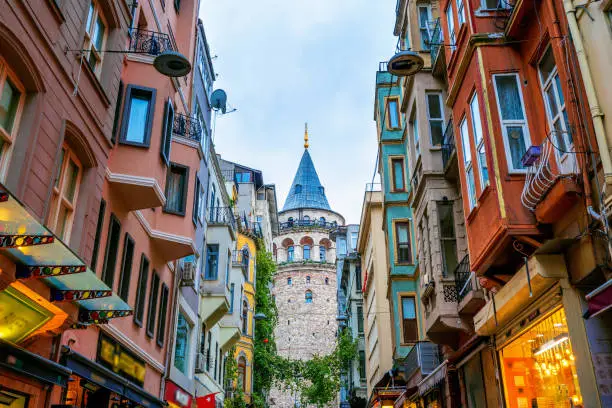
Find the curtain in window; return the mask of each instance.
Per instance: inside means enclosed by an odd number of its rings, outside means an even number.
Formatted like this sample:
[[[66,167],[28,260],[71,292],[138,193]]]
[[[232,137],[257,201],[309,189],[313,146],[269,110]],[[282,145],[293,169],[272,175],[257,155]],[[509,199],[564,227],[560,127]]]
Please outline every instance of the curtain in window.
[[[189,324],[181,312],[178,316],[177,326],[176,341],[174,360],[174,364],[177,369],[184,373],[187,373],[188,364],[187,360],[188,356],[189,344],[190,328]]]
[[[520,95],[517,83],[516,76],[512,75],[506,76],[497,76],[496,81],[498,92],[499,102],[501,114],[503,120],[522,120],[524,119]]]
[[[521,160],[527,149],[526,144],[525,146],[524,130],[522,126],[507,126],[506,129],[508,137],[508,142],[510,149],[512,164],[514,169],[521,169],[525,167],[521,164]]]
[[[167,201],[166,205],[168,209],[174,211],[178,212],[182,210],[182,194],[183,174],[179,172],[174,169],[170,169],[170,174],[168,178],[167,195]]]

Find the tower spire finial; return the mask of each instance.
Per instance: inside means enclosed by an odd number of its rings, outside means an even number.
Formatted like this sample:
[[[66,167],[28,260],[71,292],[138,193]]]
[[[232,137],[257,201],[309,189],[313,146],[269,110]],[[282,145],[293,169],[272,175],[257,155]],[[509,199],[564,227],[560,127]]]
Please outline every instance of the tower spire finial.
[[[308,129],[307,122],[305,122],[304,142],[304,147],[306,150],[309,146],[308,139],[309,141],[308,133]]]

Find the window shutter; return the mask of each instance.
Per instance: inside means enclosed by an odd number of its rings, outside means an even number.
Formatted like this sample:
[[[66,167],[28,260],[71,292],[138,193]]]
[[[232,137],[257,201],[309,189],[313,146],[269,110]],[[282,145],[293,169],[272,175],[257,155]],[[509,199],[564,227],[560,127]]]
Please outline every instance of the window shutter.
[[[197,173],[195,179],[194,201],[192,215],[192,220],[195,226],[196,224],[197,226],[197,222],[199,211],[199,207],[200,203],[199,202],[200,184],[198,176],[197,177]]]
[[[173,130],[174,116],[174,109],[172,103],[170,99],[166,101],[164,112],[164,122],[162,130],[161,151],[161,155],[167,166],[170,162],[170,155],[172,135]]]

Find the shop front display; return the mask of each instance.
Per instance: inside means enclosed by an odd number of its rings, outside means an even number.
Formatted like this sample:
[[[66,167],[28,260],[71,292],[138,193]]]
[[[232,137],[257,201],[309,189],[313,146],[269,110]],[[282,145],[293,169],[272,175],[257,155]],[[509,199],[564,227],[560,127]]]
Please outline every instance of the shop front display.
[[[499,354],[505,392],[506,407],[513,408],[583,408],[582,397],[579,385],[575,359],[569,335],[564,307],[558,307],[544,317],[537,320],[517,337],[501,347]]]
[[[169,408],[190,408],[192,405],[192,395],[171,381],[167,380],[165,390],[165,400],[167,403]]]

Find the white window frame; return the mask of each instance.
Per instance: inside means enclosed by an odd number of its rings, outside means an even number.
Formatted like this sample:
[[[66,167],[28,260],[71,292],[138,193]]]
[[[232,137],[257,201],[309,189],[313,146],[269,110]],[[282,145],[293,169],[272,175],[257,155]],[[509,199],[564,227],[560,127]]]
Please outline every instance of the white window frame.
[[[564,117],[567,115],[567,104],[565,95],[562,95],[562,89],[558,89],[557,83],[554,79],[559,76],[559,73],[551,46],[549,46],[538,62],[538,75],[542,97],[544,102],[549,129],[551,133],[557,131],[553,123],[560,122],[561,127],[563,134],[556,136],[555,144],[560,148],[559,138],[562,138],[563,143],[568,150],[567,153],[555,148],[559,169],[563,174],[571,173],[574,169],[573,163],[567,161],[571,152],[575,150],[574,141],[569,139],[568,136],[571,137],[571,131],[568,127]],[[545,83],[542,78],[541,64],[544,57],[550,51],[555,65]],[[553,96],[558,109],[557,115],[553,116],[548,97],[546,92],[549,88],[553,88]],[[563,97],[564,104],[561,103],[560,92]]]
[[[421,43],[422,49],[429,52],[431,45],[426,43],[428,42],[423,40],[423,32],[427,32],[428,41],[431,42],[432,38],[432,33],[430,29],[429,24],[432,20],[432,13],[430,4],[419,4],[417,10],[417,14]],[[421,24],[421,9],[425,9],[427,14],[427,21],[424,27]]]
[[[109,26],[100,8],[100,6],[97,2],[92,0],[87,9],[86,25],[85,30],[85,36],[83,46],[83,50],[86,50],[86,54],[85,59],[87,59],[87,63],[94,73],[99,77],[103,65],[104,53],[100,51],[104,50],[108,36]],[[104,32],[102,35],[102,42],[99,50],[97,49],[93,40],[97,34],[96,22],[99,17],[104,25]],[[91,58],[91,53],[93,53],[97,61],[97,62],[93,68],[89,63],[89,58]]]
[[[0,56],[0,97],[8,78],[20,93],[20,95],[10,133],[2,127],[0,125],[0,137],[4,143],[0,148],[0,180],[4,182],[12,154],[15,139],[19,129],[25,101],[26,90],[16,74],[11,69],[5,59]]]
[[[494,87],[499,119],[502,130],[503,139],[509,173],[526,173],[527,169],[514,168],[512,160],[508,138],[507,128],[508,126],[517,127],[523,127],[523,133],[524,143],[527,150],[531,145],[531,141],[527,119],[523,94],[519,74],[515,72],[510,73],[496,74],[493,75],[493,83]],[[496,80],[500,77],[509,77],[514,76],[519,95],[524,119],[520,120],[503,120],[502,115],[498,88]]]
[[[459,28],[466,22],[465,5],[465,0],[456,0],[457,6],[457,16],[458,20]]]
[[[474,173],[472,157],[470,136],[466,117],[463,118],[459,126],[462,145],[466,182],[466,187],[468,194],[468,201],[470,210],[476,206],[476,194]]]
[[[490,179],[488,171],[488,167],[486,161],[486,149],[484,141],[484,131],[482,123],[482,119],[479,106],[478,94],[475,92],[470,102],[470,111],[474,141],[476,148],[477,161],[479,170],[479,177],[481,190],[484,190],[490,183]],[[486,182],[485,179],[485,174],[486,176]]]
[[[445,11],[446,16],[447,20],[447,26],[449,33],[449,42],[451,54],[456,50],[456,42],[454,22],[453,7],[453,2],[449,2],[449,3]]]
[[[444,140],[445,121],[444,116],[444,106],[442,97],[442,93],[438,91],[430,91],[425,93],[425,98],[427,117],[429,128],[430,140],[431,146],[440,146],[444,143],[443,138]],[[438,97],[438,100],[441,116],[442,117],[436,118],[431,117],[429,105],[429,95],[434,95]],[[431,125],[432,121],[441,122],[442,126],[441,125],[442,133],[442,139],[439,144],[434,144],[433,137],[431,129]]]
[[[79,159],[75,153],[67,144],[62,145],[63,156],[57,177],[53,183],[52,196],[52,202],[49,214],[49,226],[64,242],[68,243],[70,239],[79,197],[80,185],[83,174],[83,167]],[[67,172],[71,163],[75,163],[77,172],[75,182],[75,187],[72,199],[71,201],[66,195],[67,184],[69,180],[67,178]],[[58,222],[60,211],[64,208],[69,212],[65,220],[64,230],[61,234],[58,228]]]

